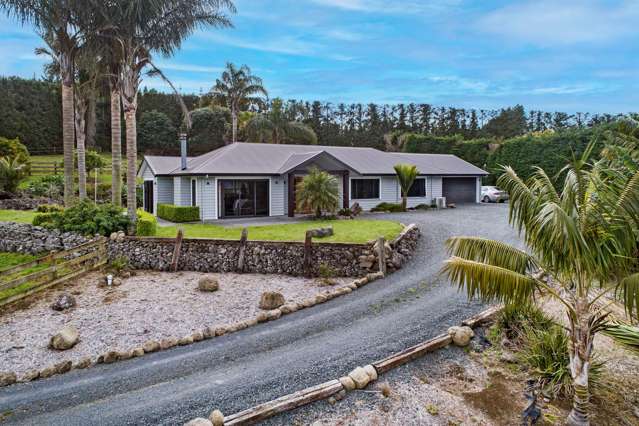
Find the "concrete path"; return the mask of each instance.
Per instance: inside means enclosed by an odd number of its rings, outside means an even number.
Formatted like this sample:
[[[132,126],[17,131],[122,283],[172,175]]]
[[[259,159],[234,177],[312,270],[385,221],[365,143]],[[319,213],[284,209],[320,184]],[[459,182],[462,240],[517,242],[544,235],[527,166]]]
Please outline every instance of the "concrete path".
[[[10,423],[34,425],[124,425],[178,425],[198,416],[206,417],[215,407],[228,414],[347,373],[353,366],[366,364],[441,333],[444,329],[483,309],[477,301],[471,303],[438,273],[446,256],[443,243],[451,235],[475,235],[493,238],[520,245],[517,235],[507,224],[507,205],[485,205],[481,204],[445,210],[377,216],[407,223],[418,223],[423,234],[414,258],[400,271],[347,295],[285,317],[277,321],[250,328],[234,334],[160,352],[128,361],[76,371],[47,379],[0,389],[0,413],[10,413],[5,420]],[[284,417],[274,420],[275,424],[287,424]]]

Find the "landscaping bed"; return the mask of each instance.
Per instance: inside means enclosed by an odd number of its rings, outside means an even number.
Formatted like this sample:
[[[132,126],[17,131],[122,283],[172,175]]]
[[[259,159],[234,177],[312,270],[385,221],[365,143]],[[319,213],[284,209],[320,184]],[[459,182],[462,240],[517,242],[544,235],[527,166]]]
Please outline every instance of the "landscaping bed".
[[[104,279],[104,273],[91,273],[73,283],[51,289],[24,301],[5,307],[0,315],[0,371],[13,371],[21,381],[32,372],[70,361],[75,365],[87,366],[98,361],[101,355],[110,351],[129,351],[143,346],[145,342],[172,338],[179,339],[208,327],[214,328],[254,320],[262,310],[258,306],[261,294],[266,291],[275,291],[283,294],[287,302],[301,302],[322,292],[346,284],[348,279],[336,278],[328,286],[327,281],[275,275],[239,274],[205,274],[194,272],[138,272],[134,276],[123,278],[120,286],[110,287],[99,285]],[[70,349],[59,351],[48,348],[49,339],[66,325],[72,325],[79,331],[80,341]],[[65,291],[75,298],[76,306],[63,311],[55,311],[49,306]],[[217,278],[220,289],[211,293],[198,290],[198,280],[204,276]]]

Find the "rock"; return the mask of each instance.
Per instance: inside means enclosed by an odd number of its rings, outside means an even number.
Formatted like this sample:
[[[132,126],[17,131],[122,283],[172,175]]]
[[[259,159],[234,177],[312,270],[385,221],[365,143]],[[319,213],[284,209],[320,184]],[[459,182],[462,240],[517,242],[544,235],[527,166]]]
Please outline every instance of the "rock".
[[[42,378],[47,378],[53,376],[56,372],[54,366],[50,366],[40,371],[39,377]]]
[[[355,389],[356,389],[356,385],[352,378],[348,376],[344,376],[339,379],[340,382],[346,391],[351,391]]]
[[[278,319],[281,317],[281,312],[279,309],[275,309],[273,310],[267,311],[267,320],[270,321]]]
[[[51,306],[51,309],[58,311],[62,311],[76,306],[76,300],[71,294],[67,293],[62,293],[64,294],[59,295]]]
[[[320,293],[315,296],[315,302],[316,304],[320,304],[325,302],[328,300],[326,295]]]
[[[207,419],[201,418],[196,418],[184,424],[184,426],[212,426],[212,422]]]
[[[639,407],[634,407],[634,412],[633,410],[635,417],[639,418]]]
[[[365,286],[368,282],[368,278],[366,277],[362,277],[352,282],[359,288]]]
[[[119,357],[119,353],[116,351],[109,351],[102,355],[102,362],[106,364],[112,363],[118,361]]]
[[[118,278],[113,278],[112,282],[112,286],[117,287],[122,285],[122,279]]]
[[[15,372],[0,372],[0,387],[8,386],[14,384],[17,380],[17,376]]]
[[[268,321],[268,316],[267,312],[261,312],[257,315],[256,319],[258,323],[263,323],[267,321]]]
[[[29,382],[38,379],[41,373],[37,370],[29,370],[22,376],[21,381],[22,382]]]
[[[355,290],[359,287],[354,283],[348,283],[346,287],[350,288],[351,290]]]
[[[376,272],[374,273],[370,273],[366,275],[366,279],[367,278],[369,283],[374,281],[378,279],[380,279],[384,277],[384,274],[381,272]]]
[[[306,308],[314,306],[316,303],[315,299],[314,298],[310,298],[302,301],[303,306]]]
[[[49,347],[58,350],[66,350],[71,348],[78,343],[79,339],[79,333],[77,329],[73,326],[67,325],[60,330],[56,335],[52,336],[50,340]]]
[[[285,298],[281,293],[277,292],[264,292],[261,296],[259,304],[259,308],[266,310],[270,310],[278,308],[285,303]]]
[[[211,422],[213,426],[224,426],[224,417],[223,413],[219,410],[215,410],[210,414],[209,419],[210,423]]]
[[[54,365],[54,367],[56,374],[63,374],[71,370],[72,366],[72,361],[68,360],[69,361],[63,361],[59,363]]]
[[[155,341],[153,340],[149,340],[142,345],[142,348],[145,353],[149,353],[154,352],[160,350],[161,346],[160,342]]]
[[[215,336],[222,336],[226,334],[227,332],[227,331],[226,327],[219,327],[215,328]]]
[[[293,303],[288,303],[283,305],[279,308],[284,315],[292,313],[296,311],[297,311],[297,304]]]
[[[500,356],[500,361],[507,363],[511,363],[512,364],[517,363],[517,359],[514,353],[510,351],[503,351],[501,355]]]
[[[194,331],[191,336],[194,342],[198,342],[204,340],[204,336],[202,332],[198,331]]]
[[[474,332],[470,327],[466,326],[453,326],[448,329],[448,333],[452,338],[453,342],[456,346],[463,347],[469,345],[470,341],[474,336]]]
[[[193,343],[193,339],[192,336],[188,335],[190,336],[185,336],[178,340],[178,345],[182,346],[191,344]]]
[[[309,230],[310,233],[313,238],[323,238],[328,237],[334,235],[333,226],[328,227]]]
[[[215,337],[215,328],[211,327],[205,327],[202,332],[205,339],[209,339],[210,338]]]
[[[129,359],[133,357],[133,353],[132,350],[127,350],[129,351],[120,351],[118,354],[118,360],[125,360]]]
[[[132,350],[132,356],[135,357],[140,357],[144,355],[145,354],[145,350],[141,347],[137,347]],[[159,346],[159,343],[158,344]]]
[[[343,389],[334,395],[334,398],[338,401],[342,400],[346,395],[346,390]]]
[[[336,401],[335,397],[332,396],[328,398],[328,402],[330,405],[334,405],[336,402]]]
[[[357,389],[362,389],[366,387],[370,380],[368,373],[362,367],[358,367],[348,374],[348,375],[355,383]]]
[[[168,349],[177,345],[178,343],[177,339],[173,337],[169,337],[169,338],[162,339],[160,342],[160,347],[163,351],[164,350]]]
[[[370,379],[370,381],[374,381],[377,380],[378,376],[376,369],[371,365],[367,365],[362,368],[365,370],[368,375]]]
[[[75,363],[74,368],[79,369],[84,369],[90,367],[92,363],[92,359],[89,357],[84,357]]]
[[[348,287],[343,287],[340,289],[343,294],[348,294],[352,292],[352,289]]]
[[[219,283],[217,279],[211,276],[207,276],[200,278],[198,281],[198,289],[201,291],[206,292],[210,292],[217,291],[219,288]]]

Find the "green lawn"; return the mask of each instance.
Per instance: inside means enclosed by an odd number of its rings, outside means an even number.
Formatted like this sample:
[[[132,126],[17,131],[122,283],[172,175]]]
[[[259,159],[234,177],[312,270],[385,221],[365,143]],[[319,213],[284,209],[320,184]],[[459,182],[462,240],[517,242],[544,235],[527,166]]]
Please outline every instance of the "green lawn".
[[[334,230],[334,236],[325,238],[317,238],[313,241],[321,242],[364,243],[383,236],[388,240],[395,238],[402,231],[402,225],[394,221],[371,220],[336,220],[332,221],[309,221],[287,224],[248,227],[248,240],[280,241],[304,241],[306,230],[322,227],[332,226]],[[185,237],[194,238],[240,239],[241,227],[226,227],[210,224],[185,224],[178,226],[184,229]],[[157,237],[176,237],[178,225],[167,227],[158,227]]]
[[[27,223],[31,224],[33,219],[37,212],[33,211],[11,210],[0,210],[0,222],[4,221],[5,222],[10,222]]]
[[[0,272],[8,269],[14,266],[31,261],[36,259],[37,257],[29,254],[25,254],[10,252],[0,252]]]

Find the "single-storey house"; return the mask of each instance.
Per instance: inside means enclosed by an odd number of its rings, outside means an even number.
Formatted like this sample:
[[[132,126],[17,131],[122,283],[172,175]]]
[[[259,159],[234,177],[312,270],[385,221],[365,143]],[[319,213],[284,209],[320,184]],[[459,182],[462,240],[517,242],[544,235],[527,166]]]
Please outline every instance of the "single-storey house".
[[[371,148],[306,145],[291,145],[244,143],[235,143],[196,157],[187,157],[183,146],[182,156],[145,156],[138,173],[144,182],[144,209],[157,215],[157,204],[171,204],[181,206],[199,206],[201,220],[257,216],[293,216],[295,212],[295,186],[313,166],[338,176],[339,194],[342,207],[350,207],[356,202],[366,211],[383,202],[398,203],[401,199],[401,192],[393,167],[399,163],[414,164],[420,173],[409,193],[409,207],[425,203],[430,205],[436,197],[445,196],[448,203],[479,202],[481,179],[487,172],[453,155],[396,153],[385,152]]]

